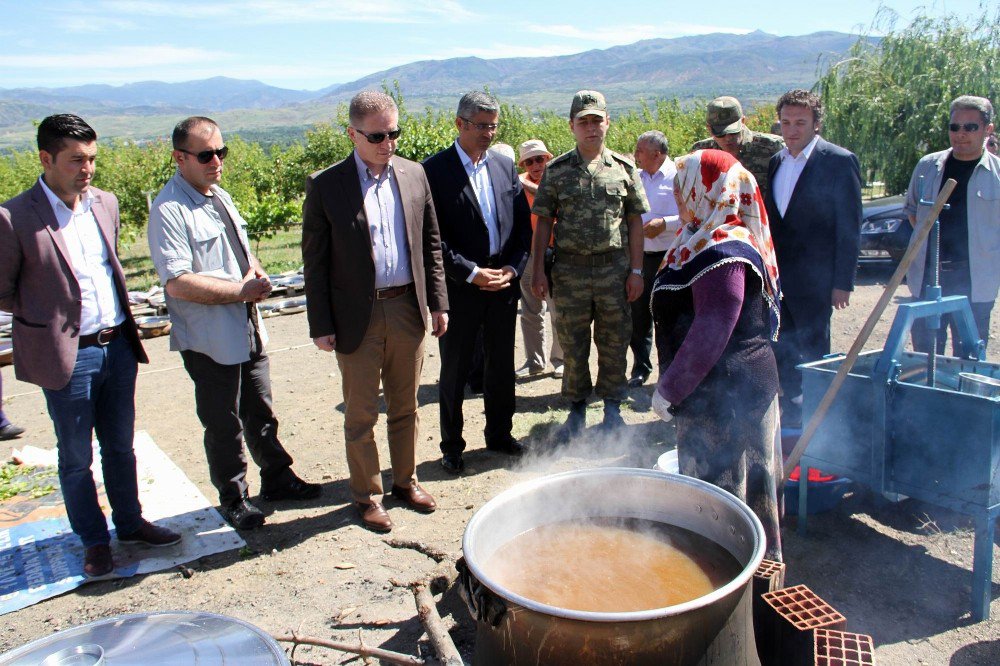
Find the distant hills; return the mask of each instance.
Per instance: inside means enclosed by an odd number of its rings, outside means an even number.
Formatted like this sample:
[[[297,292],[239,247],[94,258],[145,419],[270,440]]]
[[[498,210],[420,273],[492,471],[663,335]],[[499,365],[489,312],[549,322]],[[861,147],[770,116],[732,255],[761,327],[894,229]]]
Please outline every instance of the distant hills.
[[[360,90],[398,81],[409,108],[451,108],[462,92],[486,86],[505,101],[536,108],[564,111],[571,94],[581,88],[597,88],[606,94],[613,109],[624,110],[656,98],[702,99],[733,93],[747,104],[772,100],[791,87],[810,87],[817,79],[820,63],[843,56],[858,37],[830,31],[788,38],[757,31],[743,35],[715,34],[668,39],[647,39],[627,45],[564,56],[486,59],[474,57],[415,62],[374,73],[348,83],[335,84],[318,91],[289,90],[254,81],[221,77],[178,83],[148,81],[116,86],[94,84],[62,88],[0,89],[0,148],[30,146],[34,132],[32,123],[51,113],[70,111],[84,116],[102,136],[144,139],[166,135],[181,116],[207,113],[218,119],[228,132],[245,131],[259,138],[279,129],[284,135],[331,118],[339,106]]]

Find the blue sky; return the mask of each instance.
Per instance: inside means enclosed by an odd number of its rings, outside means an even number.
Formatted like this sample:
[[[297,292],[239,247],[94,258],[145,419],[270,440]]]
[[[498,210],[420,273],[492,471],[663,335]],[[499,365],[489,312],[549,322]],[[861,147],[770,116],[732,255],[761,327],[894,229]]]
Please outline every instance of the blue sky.
[[[65,86],[92,83],[119,84],[144,80],[183,81],[219,76],[259,80],[281,87],[315,89],[414,61],[469,56],[486,58],[567,54],[628,43],[647,38],[667,38],[712,32],[742,33],[758,29],[778,35],[800,35],[822,30],[857,32],[871,24],[878,4],[867,0],[740,2],[723,3],[742,12],[708,11],[709,3],[621,0],[598,2],[552,0],[473,2],[454,0],[251,0],[229,1],[187,0],[0,0],[0,88]],[[918,7],[933,15],[949,12],[964,17],[979,13],[979,0],[886,0],[884,4],[899,14],[899,26],[905,25]]]

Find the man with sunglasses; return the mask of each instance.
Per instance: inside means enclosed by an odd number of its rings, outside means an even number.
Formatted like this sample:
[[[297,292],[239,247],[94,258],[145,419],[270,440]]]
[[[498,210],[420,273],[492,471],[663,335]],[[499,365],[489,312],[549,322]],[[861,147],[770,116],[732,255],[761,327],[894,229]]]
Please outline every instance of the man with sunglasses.
[[[438,228],[427,180],[421,165],[394,155],[400,134],[398,109],[392,97],[381,92],[363,90],[350,101],[348,134],[355,150],[344,160],[307,178],[303,217],[302,243],[310,336],[321,351],[334,352],[341,372],[345,407],[344,426],[350,491],[363,526],[378,533],[391,531],[393,524],[382,503],[384,493],[374,427],[378,420],[380,383],[386,404],[388,445],[392,472],[392,497],[415,511],[428,514],[437,508],[434,499],[416,481],[416,450],[418,438],[417,394],[422,368],[429,313],[434,337],[440,337],[448,329],[448,305]]]
[[[177,171],[152,203],[148,232],[151,257],[164,288],[171,321],[170,349],[180,352],[185,367],[194,384],[196,410],[204,428],[204,442],[212,483],[217,489],[225,518],[237,529],[253,529],[264,524],[264,514],[250,502],[246,460],[243,447],[244,436],[251,456],[261,469],[261,497],[267,501],[312,499],[318,497],[322,487],[301,480],[291,469],[292,459],[278,439],[278,422],[273,412],[268,355],[263,351],[268,339],[256,305],[270,294],[271,286],[265,271],[249,248],[245,224],[228,193],[219,186],[228,152],[216,122],[206,117],[190,117],[177,124],[172,133],[173,153]]]
[[[465,94],[459,102],[455,120],[458,136],[453,145],[427,159],[424,164],[439,222],[450,309],[449,332],[440,338],[441,372],[439,380],[442,465],[448,473],[459,474],[464,468],[462,453],[466,447],[463,412],[464,391],[473,357],[477,330],[483,329],[484,367],[485,444],[488,450],[519,456],[525,449],[511,434],[515,404],[514,353],[516,312],[520,294],[519,281],[527,260],[531,235],[530,212],[512,159],[489,150],[498,130],[500,105],[491,95],[476,91]]]
[[[13,313],[14,366],[17,378],[41,387],[56,434],[60,487],[71,527],[85,547],[83,569],[88,578],[106,576],[114,570],[109,533],[92,472],[94,433],[99,441],[105,490],[119,542],[137,542],[152,546],[169,546],[182,540],[179,534],[145,521],[140,504],[133,442],[135,413],[134,398],[138,363],[148,363],[129,307],[124,273],[117,256],[119,212],[116,196],[91,186],[97,155],[97,134],[83,119],[69,113],[46,117],[38,126],[37,142],[43,174],[33,187],[0,206],[0,307]]]
[[[983,149],[985,140],[994,130],[992,105],[987,98],[963,95],[951,102],[948,129],[950,148],[924,156],[917,164],[908,187],[904,208],[913,226],[923,222],[931,207],[919,204],[920,200],[933,200],[946,180],[953,177],[958,183],[948,201],[948,208],[940,213],[940,284],[943,295],[963,295],[969,298],[980,337],[988,343],[991,313],[1000,285],[1000,158]],[[937,332],[936,342],[924,319],[913,323],[912,334],[914,351],[928,352],[934,344],[938,353],[944,353],[948,328],[952,329],[953,354],[958,357],[975,351],[962,349],[957,337],[954,319],[948,314]],[[913,297],[924,298],[925,279],[932,267],[927,266],[927,245],[925,241],[911,265],[906,279]]]
[[[732,96],[722,96],[711,101],[707,106],[706,119],[706,127],[712,136],[692,144],[691,151],[707,149],[720,149],[732,155],[748,170],[753,174],[760,188],[761,194],[766,197],[769,189],[768,169],[770,158],[786,146],[783,140],[780,136],[750,130],[745,123],[745,119],[740,102]]]

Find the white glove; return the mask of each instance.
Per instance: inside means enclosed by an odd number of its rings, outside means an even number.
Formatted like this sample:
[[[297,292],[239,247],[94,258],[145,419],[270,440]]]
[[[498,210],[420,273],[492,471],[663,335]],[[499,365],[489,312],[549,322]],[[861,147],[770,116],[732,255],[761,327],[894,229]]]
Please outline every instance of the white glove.
[[[652,409],[661,420],[665,422],[669,422],[673,419],[673,415],[668,410],[671,405],[671,403],[662,396],[657,388],[654,388],[652,399]]]

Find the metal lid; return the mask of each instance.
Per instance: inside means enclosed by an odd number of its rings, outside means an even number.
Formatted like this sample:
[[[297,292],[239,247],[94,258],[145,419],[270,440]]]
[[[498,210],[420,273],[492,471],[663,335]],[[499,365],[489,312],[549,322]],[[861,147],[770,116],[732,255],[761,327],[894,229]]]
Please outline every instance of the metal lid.
[[[0,666],[34,666],[57,654],[66,655],[68,650],[85,645],[93,654],[95,646],[103,649],[103,662],[54,661],[50,663],[102,663],[108,666],[139,665],[177,666],[230,664],[244,666],[288,666],[289,662],[280,646],[262,630],[244,621],[221,615],[202,612],[167,611],[119,616],[68,629],[35,641],[0,656]]]

